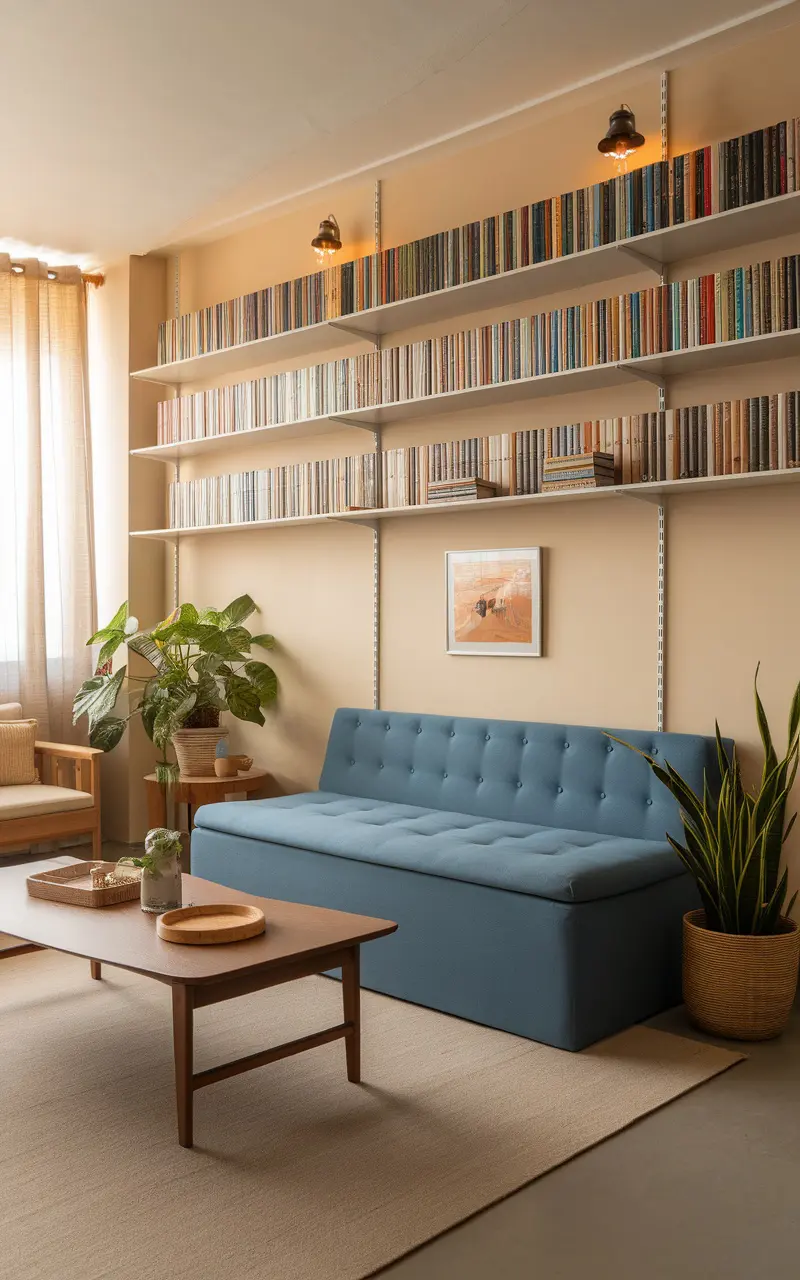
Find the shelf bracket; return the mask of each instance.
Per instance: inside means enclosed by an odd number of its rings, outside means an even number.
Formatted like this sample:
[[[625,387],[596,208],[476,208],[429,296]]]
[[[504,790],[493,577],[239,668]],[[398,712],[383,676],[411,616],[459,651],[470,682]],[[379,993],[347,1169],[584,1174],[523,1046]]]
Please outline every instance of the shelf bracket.
[[[664,270],[665,264],[658,261],[641,252],[641,251],[626,244],[617,244],[617,252],[631,258],[639,265],[655,274],[661,278],[664,276]]]
[[[338,523],[342,523],[356,526],[368,529],[376,536],[379,532],[380,524],[378,520],[360,519],[354,515],[350,516],[346,514],[337,513],[336,515],[331,515],[329,519],[334,520]]]
[[[358,420],[349,417],[345,415],[329,415],[327,420],[341,425],[366,431],[372,434],[380,441],[380,425]]]
[[[649,371],[624,362],[619,362],[616,366],[618,370],[623,371],[636,378],[654,385],[663,391],[666,389],[667,383],[666,375]]]
[[[659,507],[664,506],[667,501],[667,496],[662,492],[648,493],[642,490],[634,492],[625,492],[625,486],[619,487],[619,495],[630,501],[636,501]]]
[[[327,323],[329,327],[343,332],[357,338],[372,342],[377,347],[379,347],[381,335],[340,321],[329,320]]]

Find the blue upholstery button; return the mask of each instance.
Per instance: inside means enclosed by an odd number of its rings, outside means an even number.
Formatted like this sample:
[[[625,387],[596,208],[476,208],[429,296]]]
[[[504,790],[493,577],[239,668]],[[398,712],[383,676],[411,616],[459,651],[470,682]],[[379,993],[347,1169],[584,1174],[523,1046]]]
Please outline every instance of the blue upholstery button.
[[[559,794],[563,793],[563,787],[558,785],[557,790]]]
[[[355,759],[351,758],[348,763],[352,766],[356,765],[355,764]]]
[[[422,728],[420,725],[417,729],[417,733],[420,734],[422,733]]]
[[[528,745],[528,740],[527,738],[523,738],[522,741],[522,745]]]
[[[519,790],[520,787],[521,789],[523,785],[521,781],[517,781],[516,785]]]
[[[455,731],[450,730],[450,738],[455,737]]]
[[[445,771],[442,776],[444,780],[445,779],[449,776],[448,775]]]
[[[653,803],[652,799],[648,798],[646,802],[647,806],[651,806]]]
[[[414,768],[412,767],[410,767],[409,771],[411,775],[412,774],[414,773]]]
[[[478,777],[477,779],[477,783],[483,783],[483,779],[482,777]]]
[[[361,727],[361,722],[362,721],[358,720],[356,722],[356,727]]]
[[[485,741],[490,741],[490,736],[491,735],[487,734],[485,736]]]
[[[605,792],[601,792],[600,791],[599,796],[601,799],[605,799],[606,798],[606,794]]]
[[[570,742],[565,742],[564,745],[564,750],[569,749],[570,744],[568,743]]]
[[[611,753],[613,750],[613,746],[609,745],[606,748],[607,753]]]
[[[389,731],[390,727],[391,726],[387,723],[385,726],[385,730],[388,731]]]
[[[383,769],[384,767],[383,763],[380,763],[379,766],[380,769]]]

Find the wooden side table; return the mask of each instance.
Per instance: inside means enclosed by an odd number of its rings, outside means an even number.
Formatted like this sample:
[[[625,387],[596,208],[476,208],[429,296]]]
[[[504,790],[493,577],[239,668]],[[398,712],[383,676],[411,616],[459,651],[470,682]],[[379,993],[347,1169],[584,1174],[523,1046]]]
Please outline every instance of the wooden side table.
[[[203,805],[223,801],[228,796],[236,794],[252,795],[263,791],[271,775],[265,770],[255,768],[234,777],[220,779],[215,776],[193,777],[182,777],[168,788],[158,781],[155,773],[145,776],[147,801],[148,828],[165,827],[168,821],[167,808],[167,791],[175,805],[186,804],[189,834],[194,829],[194,810]]]

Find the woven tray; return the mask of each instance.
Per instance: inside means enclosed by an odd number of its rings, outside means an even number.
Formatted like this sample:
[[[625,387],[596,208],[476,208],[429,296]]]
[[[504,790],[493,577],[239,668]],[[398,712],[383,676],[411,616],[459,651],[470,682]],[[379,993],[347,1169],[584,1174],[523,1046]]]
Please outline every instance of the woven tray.
[[[99,869],[109,874],[117,871],[117,864],[113,862],[81,862],[72,865],[34,874],[26,879],[29,896],[92,908],[105,907],[140,898],[140,884],[137,877],[126,877],[128,883],[111,887],[93,888],[91,871]]]

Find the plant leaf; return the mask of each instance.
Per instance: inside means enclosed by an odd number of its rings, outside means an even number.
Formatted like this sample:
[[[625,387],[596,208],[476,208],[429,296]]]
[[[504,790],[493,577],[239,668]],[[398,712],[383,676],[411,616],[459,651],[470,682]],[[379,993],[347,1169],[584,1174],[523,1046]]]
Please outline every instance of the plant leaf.
[[[261,706],[269,705],[276,700],[278,683],[277,677],[273,669],[263,662],[248,661],[244,668],[246,676],[252,681],[258,693]]]
[[[125,731],[127,723],[125,719],[114,716],[105,716],[94,725],[90,732],[89,739],[90,746],[106,752],[111,751],[120,741]]]
[[[251,645],[255,645],[268,650],[275,648],[276,643],[274,635],[266,633],[262,633],[251,637]]]
[[[73,725],[84,713],[88,718],[90,733],[98,721],[110,714],[114,707],[126,673],[126,667],[122,666],[115,675],[95,676],[84,682],[76,694],[73,703]]]
[[[110,622],[106,627],[102,628],[93,635],[87,642],[87,647],[103,643],[119,631],[124,637],[124,630],[128,617],[128,602],[126,601],[119,608]]]
[[[258,690],[248,679],[237,675],[232,675],[225,678],[224,685],[226,702],[230,711],[236,718],[261,725],[265,723],[264,717],[260,709],[260,698]]]
[[[220,625],[225,629],[241,624],[257,611],[257,606],[249,595],[244,594],[231,602],[222,612]]]

